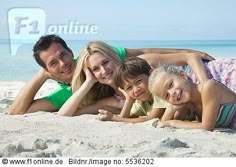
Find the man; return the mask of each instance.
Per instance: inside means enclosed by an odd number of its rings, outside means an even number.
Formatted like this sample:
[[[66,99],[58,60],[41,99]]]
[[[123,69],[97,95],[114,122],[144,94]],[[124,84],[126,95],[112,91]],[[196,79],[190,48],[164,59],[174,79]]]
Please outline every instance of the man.
[[[56,35],[47,35],[41,37],[36,43],[33,49],[34,57],[37,62],[42,68],[38,72],[22,89],[15,99],[13,103],[9,109],[8,114],[22,114],[34,112],[39,111],[45,111],[54,112],[59,110],[64,103],[72,94],[71,88],[70,86],[75,67],[76,67],[76,61],[71,50],[63,39]],[[192,50],[180,49],[167,49],[155,48],[133,49],[122,48],[116,47],[112,47],[121,57],[125,57],[136,56],[147,53],[157,53],[161,54],[170,53],[193,52],[197,53],[202,56],[203,59],[209,60],[213,60],[213,58],[205,53],[197,51]],[[41,87],[48,79],[52,79],[59,82],[60,88],[44,98],[34,99],[35,95]]]

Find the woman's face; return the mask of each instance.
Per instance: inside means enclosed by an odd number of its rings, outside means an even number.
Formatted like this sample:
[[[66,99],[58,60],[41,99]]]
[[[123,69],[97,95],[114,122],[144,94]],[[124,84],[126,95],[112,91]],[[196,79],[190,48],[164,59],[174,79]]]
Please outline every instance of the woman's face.
[[[154,82],[153,89],[153,93],[158,96],[170,103],[173,104],[177,105],[185,103],[190,101],[191,95],[191,86],[188,81],[183,78],[183,77],[175,75],[173,75],[163,72],[163,74],[160,74],[159,78]]]
[[[113,71],[114,73],[116,69],[117,71],[118,65],[114,64],[111,60],[111,59],[103,55],[102,53],[98,52],[94,52],[94,53],[90,55],[87,61],[87,64],[86,64],[89,69],[93,74],[97,81],[103,84],[105,84],[110,85],[114,83],[113,80]]]

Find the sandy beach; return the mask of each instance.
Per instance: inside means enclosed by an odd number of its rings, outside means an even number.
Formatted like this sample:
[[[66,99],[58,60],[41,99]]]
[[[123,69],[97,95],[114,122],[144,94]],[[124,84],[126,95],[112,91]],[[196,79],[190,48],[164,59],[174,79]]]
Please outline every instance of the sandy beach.
[[[116,122],[104,122],[97,120],[97,115],[84,115],[77,117],[65,117],[59,116],[54,113],[40,112],[22,115],[11,116],[6,114],[7,110],[11,104],[13,100],[25,83],[23,82],[0,82],[0,157],[236,157],[236,130],[224,129],[217,129],[212,132],[201,130],[190,130],[167,128],[157,129],[151,126],[153,120],[146,122],[137,124]],[[56,83],[48,83],[42,87],[37,96],[38,97],[45,95],[56,87]]]

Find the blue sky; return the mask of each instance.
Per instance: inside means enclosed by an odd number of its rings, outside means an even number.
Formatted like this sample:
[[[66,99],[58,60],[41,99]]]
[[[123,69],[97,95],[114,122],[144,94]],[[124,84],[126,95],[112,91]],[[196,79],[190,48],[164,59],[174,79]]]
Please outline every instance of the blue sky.
[[[45,33],[47,33],[49,25],[56,25],[61,24],[65,25],[69,24],[69,21],[76,21],[83,25],[93,25],[97,27],[97,30],[95,34],[69,34],[61,33],[59,35],[67,39],[112,40],[217,40],[221,39],[228,40],[236,40],[236,0],[145,0],[121,0],[117,1],[113,0],[70,0],[56,1],[40,0],[36,1],[26,0],[9,0],[1,2],[0,11],[1,18],[0,21],[0,39],[9,39],[8,22],[8,13],[9,9],[26,8],[39,8],[43,10],[45,14]]]

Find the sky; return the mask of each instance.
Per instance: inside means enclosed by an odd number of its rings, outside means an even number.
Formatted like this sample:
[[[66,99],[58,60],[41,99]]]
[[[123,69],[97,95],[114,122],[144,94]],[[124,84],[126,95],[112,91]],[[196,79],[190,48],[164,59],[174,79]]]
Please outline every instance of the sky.
[[[59,0],[55,1],[41,0],[36,1],[28,0],[9,0],[1,2],[0,10],[0,39],[7,39],[11,38],[18,39],[33,39],[43,34],[56,33],[64,38],[74,40],[163,40],[236,40],[236,0],[144,0],[65,0]],[[66,27],[66,30],[60,31],[60,26]],[[16,23],[16,17],[21,18],[21,20]],[[35,27],[33,35],[31,30]],[[18,30],[15,29],[17,24]],[[18,34],[14,35],[17,30]],[[77,26],[77,31],[75,30]]]

